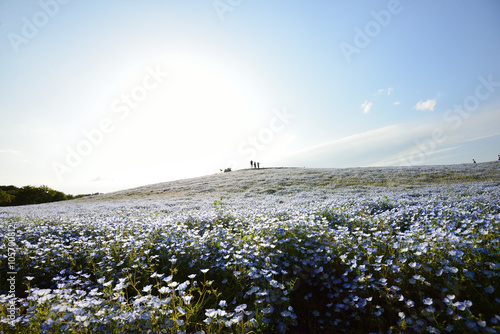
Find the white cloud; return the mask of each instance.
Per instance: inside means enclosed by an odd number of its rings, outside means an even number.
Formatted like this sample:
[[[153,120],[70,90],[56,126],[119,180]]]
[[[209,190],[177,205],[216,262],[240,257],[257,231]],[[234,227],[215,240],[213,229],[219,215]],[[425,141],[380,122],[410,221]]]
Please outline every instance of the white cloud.
[[[372,108],[373,104],[372,102],[368,102],[366,99],[363,104],[362,103],[361,107],[363,110],[363,114],[367,114],[370,110]]]
[[[414,107],[414,109],[424,111],[428,111],[426,110],[432,111],[436,105],[436,101],[434,98],[433,100],[421,101],[417,103]]]
[[[392,104],[396,105],[400,105],[402,103],[400,101],[396,101]]]
[[[383,94],[386,93],[388,94],[386,95],[392,95],[390,94],[394,92],[394,88],[392,87],[390,87],[386,89],[378,89],[377,93],[373,94],[374,96],[378,96]]]

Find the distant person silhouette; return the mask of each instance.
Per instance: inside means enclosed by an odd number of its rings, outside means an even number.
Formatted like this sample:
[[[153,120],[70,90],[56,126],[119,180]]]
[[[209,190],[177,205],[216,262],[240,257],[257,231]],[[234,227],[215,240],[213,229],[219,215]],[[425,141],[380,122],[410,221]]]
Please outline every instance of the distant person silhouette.
[[[256,168],[256,162],[253,162],[254,168]]]
[[[257,168],[260,169],[260,164],[261,163],[257,162]]]
[[[253,161],[251,159],[250,163],[252,169],[253,166]]]
[[[500,155],[498,155],[498,161],[500,161]]]
[[[474,164],[476,164],[476,161],[473,159],[472,159]]]

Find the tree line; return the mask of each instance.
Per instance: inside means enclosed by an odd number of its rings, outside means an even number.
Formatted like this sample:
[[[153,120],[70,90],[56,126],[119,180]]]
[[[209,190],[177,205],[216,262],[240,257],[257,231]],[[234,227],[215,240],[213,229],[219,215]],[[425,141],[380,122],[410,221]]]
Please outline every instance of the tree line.
[[[92,194],[76,195],[65,194],[62,192],[54,190],[44,185],[36,187],[34,186],[24,186],[20,188],[12,185],[7,186],[0,186],[0,206],[13,206],[33,204],[37,204],[60,201],[78,198],[91,195]]]

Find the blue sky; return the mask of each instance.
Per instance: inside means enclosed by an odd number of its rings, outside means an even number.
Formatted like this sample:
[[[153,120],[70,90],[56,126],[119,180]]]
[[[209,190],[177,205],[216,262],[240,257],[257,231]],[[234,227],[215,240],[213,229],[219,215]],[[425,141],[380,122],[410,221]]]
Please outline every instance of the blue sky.
[[[500,150],[500,3],[496,1],[286,1],[240,0],[158,1],[0,0],[0,184],[44,185],[70,193],[107,192],[131,187],[218,172],[222,168],[247,168],[251,159],[264,166],[340,167],[454,164],[496,160]]]

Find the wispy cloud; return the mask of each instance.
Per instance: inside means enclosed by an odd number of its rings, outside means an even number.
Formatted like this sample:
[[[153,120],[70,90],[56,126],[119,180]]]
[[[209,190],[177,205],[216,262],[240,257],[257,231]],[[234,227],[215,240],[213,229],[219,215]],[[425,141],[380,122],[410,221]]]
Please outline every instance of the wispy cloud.
[[[363,104],[362,103],[361,107],[363,110],[363,114],[367,114],[371,109],[373,105],[373,103],[372,102],[368,102],[366,99]]]
[[[413,146],[412,148],[387,157],[383,160],[373,163],[373,166],[390,166],[397,165],[401,164],[401,156],[407,156],[413,153],[415,149]],[[451,147],[448,147],[440,149],[427,151],[421,153],[424,158],[435,155],[444,153],[445,152],[452,151],[460,148],[463,146],[455,146]]]
[[[11,154],[17,156],[21,156],[21,152],[17,150],[7,149],[0,149],[0,154],[3,153]]]
[[[434,99],[431,100],[423,101],[418,102],[414,107],[414,109],[422,111],[433,111],[435,106],[436,106],[436,100]]]
[[[403,136],[408,136],[412,138],[421,134],[423,130],[419,127],[409,123],[407,124],[396,124],[366,131],[330,141],[325,142],[314,145],[295,152],[291,155],[297,157],[303,157],[306,159],[316,160],[333,153],[340,156],[347,152],[362,151],[363,153],[374,150],[378,147],[385,147],[397,144],[397,146],[407,144],[408,139]],[[394,138],[398,138],[398,141],[394,141]]]
[[[468,139],[466,139],[462,141],[463,143],[470,142],[471,142],[488,138],[498,136],[500,135],[500,132],[494,132],[496,133],[491,133],[489,134],[476,137]]]
[[[500,115],[497,108],[488,108],[471,116],[460,129],[454,128],[453,123],[448,122],[441,115],[431,114],[423,119],[384,126],[313,145],[294,152],[288,156],[289,160],[298,165],[307,164],[315,164],[316,166],[333,167],[396,165],[414,163],[408,160],[410,156],[418,156],[420,163],[428,163],[432,160],[442,163],[447,152],[456,152],[467,143],[489,138],[500,136],[500,132],[496,126],[500,120]],[[436,139],[436,133],[440,134]]]
[[[395,105],[399,105],[402,103],[400,101],[396,101],[392,103]]]

